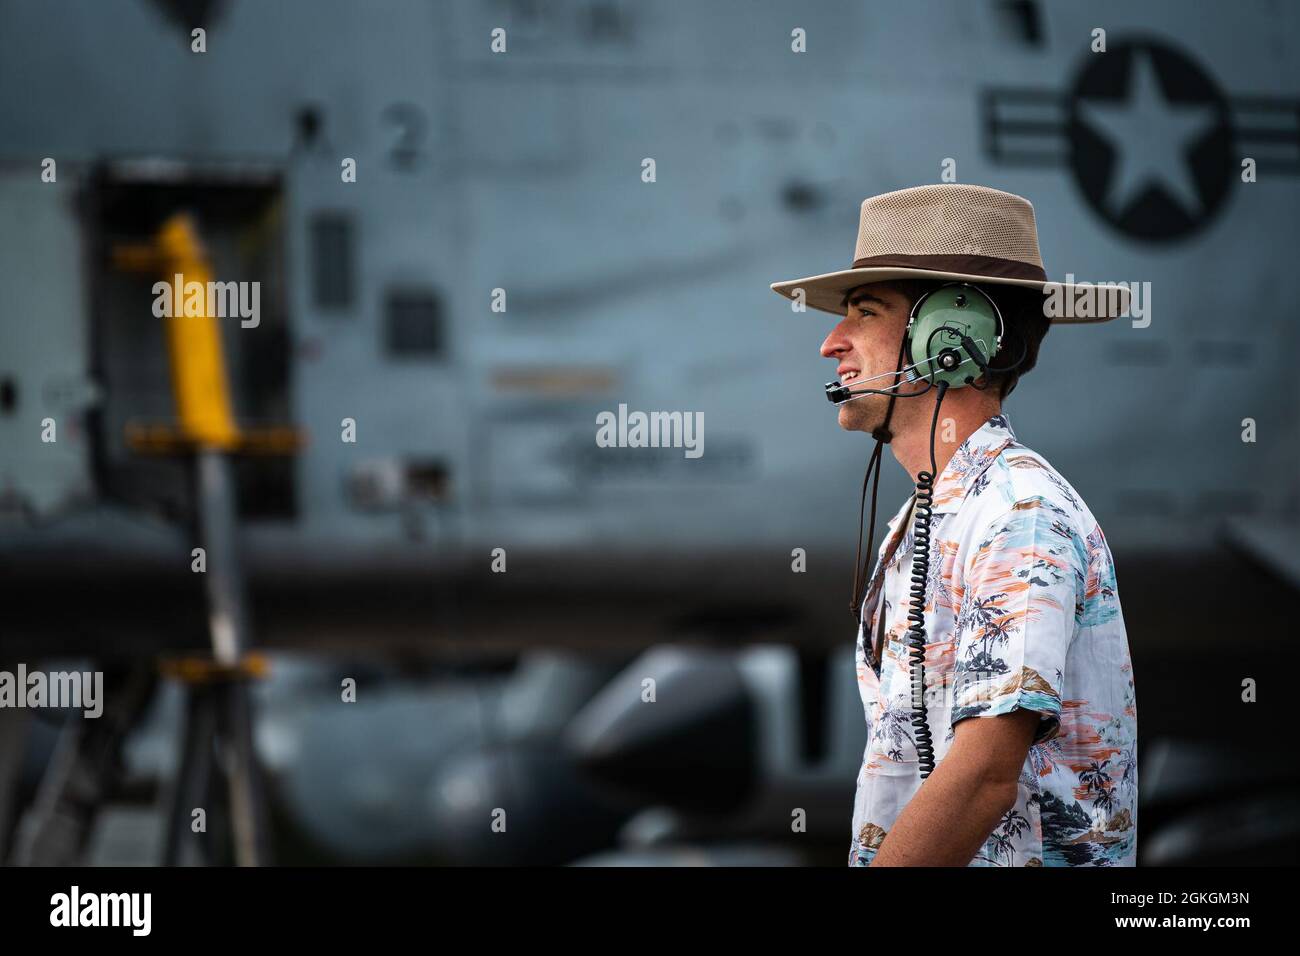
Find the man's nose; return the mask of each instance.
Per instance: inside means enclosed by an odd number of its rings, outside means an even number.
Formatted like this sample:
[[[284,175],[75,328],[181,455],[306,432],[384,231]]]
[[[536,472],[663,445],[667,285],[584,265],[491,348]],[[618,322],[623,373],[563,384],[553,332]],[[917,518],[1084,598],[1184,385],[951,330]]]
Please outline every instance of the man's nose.
[[[845,328],[846,320],[835,326],[822,344],[820,354],[826,358],[836,358],[853,347],[847,336]]]

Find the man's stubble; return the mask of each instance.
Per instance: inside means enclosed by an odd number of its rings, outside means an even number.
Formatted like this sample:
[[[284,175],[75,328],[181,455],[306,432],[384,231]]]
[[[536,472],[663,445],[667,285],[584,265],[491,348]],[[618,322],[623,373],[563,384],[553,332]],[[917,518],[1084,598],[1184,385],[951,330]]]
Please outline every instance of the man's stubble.
[[[889,397],[882,395],[870,395],[853,400],[840,408],[840,425],[846,430],[870,433],[884,423],[889,401]]]

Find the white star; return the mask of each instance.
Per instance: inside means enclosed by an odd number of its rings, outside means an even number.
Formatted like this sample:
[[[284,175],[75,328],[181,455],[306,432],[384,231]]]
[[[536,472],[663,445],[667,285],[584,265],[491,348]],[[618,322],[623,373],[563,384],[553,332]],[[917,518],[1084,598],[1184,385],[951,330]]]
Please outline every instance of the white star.
[[[1117,219],[1153,182],[1195,219],[1202,207],[1187,161],[1186,149],[1217,123],[1215,111],[1209,104],[1188,105],[1168,102],[1163,95],[1148,54],[1134,52],[1127,102],[1119,106],[1110,101],[1078,102],[1081,114],[1091,126],[1109,139],[1119,155],[1119,165],[1108,183],[1105,202]]]

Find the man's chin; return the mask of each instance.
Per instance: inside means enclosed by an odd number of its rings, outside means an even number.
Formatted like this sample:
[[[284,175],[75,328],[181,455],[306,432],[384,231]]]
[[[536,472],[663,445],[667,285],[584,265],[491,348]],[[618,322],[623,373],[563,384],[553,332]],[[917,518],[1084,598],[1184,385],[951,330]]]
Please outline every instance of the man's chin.
[[[877,426],[879,416],[875,414],[875,409],[868,407],[873,401],[869,398],[855,400],[841,406],[838,411],[838,422],[842,430],[870,432]]]

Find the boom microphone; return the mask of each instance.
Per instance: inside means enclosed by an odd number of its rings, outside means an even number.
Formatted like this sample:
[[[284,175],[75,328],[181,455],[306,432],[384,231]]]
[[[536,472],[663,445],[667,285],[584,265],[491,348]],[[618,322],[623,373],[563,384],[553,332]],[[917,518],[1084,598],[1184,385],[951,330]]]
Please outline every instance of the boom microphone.
[[[831,403],[838,406],[853,400],[875,394],[899,397],[914,397],[925,393],[933,385],[924,374],[916,371],[924,362],[917,362],[893,372],[886,372],[847,386],[837,381],[829,382],[824,385],[826,396]],[[942,364],[945,371],[973,362],[980,368],[982,373],[988,373],[991,369],[982,359],[980,351],[970,339],[963,335],[963,344],[968,350],[968,356],[960,361]],[[861,388],[869,381],[901,375],[904,380],[882,388]],[[912,393],[900,393],[895,390],[902,385],[925,380],[929,386],[921,391]],[[950,350],[956,355],[956,350]]]

